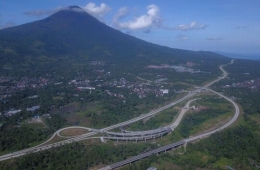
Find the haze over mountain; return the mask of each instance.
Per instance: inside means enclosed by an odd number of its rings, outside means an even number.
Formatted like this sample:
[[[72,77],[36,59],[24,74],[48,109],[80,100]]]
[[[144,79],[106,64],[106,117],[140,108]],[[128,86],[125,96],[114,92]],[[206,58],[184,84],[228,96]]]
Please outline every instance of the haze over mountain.
[[[136,63],[145,65],[148,62],[152,64],[159,64],[163,62],[169,62],[186,63],[188,60],[193,61],[208,60],[212,63],[216,64],[213,60],[225,59],[217,54],[209,52],[199,52],[176,49],[155,45],[125,34],[102,23],[77,6],[71,6],[56,13],[42,20],[14,27],[0,30],[0,45],[1,61],[0,68],[5,72],[10,73],[10,69],[17,74],[28,74],[28,72],[34,72],[45,70],[45,72],[57,70],[56,65],[60,68],[73,69],[79,63],[83,63],[92,60],[102,60],[119,62],[126,66],[131,66]]]
[[[216,51],[217,54],[218,52],[218,54],[232,58],[243,59],[258,60],[260,60],[260,54],[240,54],[232,53],[220,52]]]

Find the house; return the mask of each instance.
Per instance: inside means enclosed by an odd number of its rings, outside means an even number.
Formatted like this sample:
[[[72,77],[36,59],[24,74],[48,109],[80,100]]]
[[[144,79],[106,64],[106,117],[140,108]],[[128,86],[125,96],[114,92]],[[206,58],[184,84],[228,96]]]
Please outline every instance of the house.
[[[12,109],[5,114],[7,116],[11,116],[17,113],[21,112],[21,110],[16,110]]]
[[[30,108],[25,109],[28,111],[32,111],[32,112],[40,108],[40,106],[34,106]]]
[[[160,89],[160,91],[164,94],[168,94],[169,92],[169,90],[167,89]]]
[[[82,90],[95,90],[95,87],[77,87],[77,89]]]

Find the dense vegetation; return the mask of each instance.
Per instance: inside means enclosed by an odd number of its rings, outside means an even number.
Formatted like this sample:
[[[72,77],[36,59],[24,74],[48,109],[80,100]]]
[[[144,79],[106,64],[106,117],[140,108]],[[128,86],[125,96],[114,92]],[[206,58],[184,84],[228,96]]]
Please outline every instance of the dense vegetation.
[[[259,96],[260,89],[260,85],[258,84],[256,88],[252,88],[249,86],[237,87],[233,87],[232,83],[242,83],[246,81],[248,81],[255,80],[260,78],[260,74],[259,70],[260,66],[260,62],[258,61],[242,60],[236,60],[235,59],[234,64],[230,65],[226,68],[229,73],[229,78],[225,79],[218,83],[213,86],[215,90],[224,92],[227,96],[234,97],[237,102],[241,105],[245,113],[250,115],[255,114],[260,114],[260,94]],[[230,85],[227,88],[226,85]]]
[[[239,127],[229,129],[213,135],[211,137],[196,143],[188,145],[184,154],[179,154],[179,150],[174,154],[161,154],[158,156],[154,156],[131,165],[122,169],[145,169],[152,165],[159,167],[162,169],[170,169],[174,168],[179,169],[194,169],[198,168],[207,169],[223,169],[227,166],[242,170],[253,169],[260,163],[260,138],[258,134],[254,132],[247,126],[237,126]],[[109,144],[95,145],[88,145],[77,143],[66,145],[66,146],[56,148],[38,153],[28,155],[11,161],[1,162],[0,167],[2,169],[85,169],[102,164],[108,164],[122,160],[127,158],[127,157],[135,155],[149,148],[150,149],[154,147],[146,143],[135,145],[137,144],[120,145],[111,147]]]
[[[218,83],[214,84],[214,89],[217,91],[221,91],[226,95],[232,98],[242,106],[242,117],[240,118],[238,126],[222,131],[198,142],[187,145],[186,152],[182,149],[176,151],[174,155],[170,154],[162,154],[157,157],[153,157],[139,162],[133,165],[123,168],[126,169],[139,169],[146,168],[153,165],[162,169],[226,169],[227,166],[237,169],[245,170],[248,169],[259,169],[260,163],[260,139],[259,135],[260,131],[259,121],[260,115],[259,108],[259,87],[251,90],[250,86],[246,87],[232,87],[232,83],[237,83],[256,79],[260,77],[259,69],[257,70],[260,66],[260,62],[244,60],[236,60],[233,65],[226,67],[229,73],[229,78],[225,79]],[[188,126],[183,126],[185,122],[185,118],[180,126],[186,129],[190,126],[201,120],[201,116],[195,117],[190,119],[189,123],[185,124]],[[225,85],[231,85],[228,87]],[[184,152],[184,154],[179,154]]]
[[[66,122],[61,116],[57,115],[52,115],[52,117],[51,118],[47,118],[45,122],[49,126],[44,128],[40,127],[37,127],[37,125],[32,126],[24,124],[19,125],[15,125],[16,123],[15,121],[14,123],[15,117],[9,117],[4,125],[0,127],[0,152],[13,151],[19,150],[30,147],[33,145],[39,143],[37,142],[42,142],[54,132],[63,127]]]
[[[157,157],[152,157],[129,166],[122,169],[140,169],[140,170],[144,167],[146,168],[152,165],[161,169],[199,169],[226,169],[226,166],[242,170],[257,169],[260,163],[260,139],[259,135],[251,130],[245,126],[237,126],[239,127],[232,128],[213,135],[208,138],[192,144],[187,144],[186,151],[176,151],[175,154],[161,154]]]
[[[11,161],[4,162],[0,162],[0,169],[6,169],[4,170],[13,169],[11,170],[29,169],[27,170],[34,169],[40,170],[47,169],[57,169],[61,170],[66,169],[70,169],[85,170],[91,167],[118,161],[125,159],[130,156],[136,155],[140,152],[151,149],[155,146],[147,144],[142,144],[138,145],[134,144],[112,146],[108,144],[103,144],[99,145],[95,144],[89,144],[87,145],[79,143],[74,143],[72,144],[66,145],[62,147],[54,148],[40,153],[30,154]]]
[[[186,138],[190,136],[192,130],[193,130],[197,127],[203,123],[208,120],[213,119],[221,115],[228,113],[232,110],[232,106],[228,103],[223,98],[215,97],[204,97],[204,98],[197,101],[199,103],[204,105],[204,108],[206,105],[206,108],[201,110],[202,111],[196,112],[196,111],[191,114],[189,114],[185,115],[180,125],[180,132],[183,138]]]

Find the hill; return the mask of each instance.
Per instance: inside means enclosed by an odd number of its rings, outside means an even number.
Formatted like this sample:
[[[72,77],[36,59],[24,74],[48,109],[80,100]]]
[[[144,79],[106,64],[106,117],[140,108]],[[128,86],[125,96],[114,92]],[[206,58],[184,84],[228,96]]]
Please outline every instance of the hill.
[[[0,30],[0,57],[2,62],[0,64],[1,74],[8,75],[17,75],[21,76],[30,74],[40,76],[47,73],[58,72],[61,74],[68,73],[68,68],[71,72],[79,71],[80,67],[86,67],[81,64],[91,61],[101,60],[107,62],[119,62],[123,68],[130,67],[138,65],[142,67],[148,64],[160,64],[169,63],[182,64],[188,61],[195,62],[203,60],[208,62],[203,63],[206,65],[216,64],[226,62],[227,58],[222,57],[217,54],[209,52],[199,52],[176,49],[161,46],[146,42],[129,35],[127,35],[104,24],[99,21],[78,7],[73,6],[66,10],[62,10],[42,20],[6,29]],[[208,68],[212,69],[213,65]]]

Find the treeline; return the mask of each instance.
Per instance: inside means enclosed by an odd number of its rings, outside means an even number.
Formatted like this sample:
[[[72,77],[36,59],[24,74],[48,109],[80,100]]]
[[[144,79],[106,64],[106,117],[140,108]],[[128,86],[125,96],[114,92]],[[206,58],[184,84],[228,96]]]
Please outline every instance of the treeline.
[[[260,94],[259,96],[260,89],[259,84],[257,88],[252,89],[248,87],[232,87],[232,83],[241,83],[245,81],[255,80],[256,79],[260,78],[260,74],[259,70],[260,66],[260,61],[247,60],[243,59],[236,59],[233,64],[229,65],[225,68],[229,74],[227,78],[213,85],[215,90],[218,91],[223,91],[226,95],[231,97],[235,97],[235,99],[242,107],[246,114],[256,114],[256,113],[260,114]],[[222,87],[227,85],[231,85],[231,86],[227,88]]]
[[[198,113],[194,112],[195,113],[185,115],[180,125],[180,132],[183,138],[186,138],[190,136],[192,130],[194,129],[202,123],[210,119],[213,119],[221,115],[228,113],[230,110],[225,108],[217,107],[211,107],[204,110],[199,111]],[[216,99],[216,105],[218,105],[217,100],[219,99]]]
[[[260,91],[260,87],[257,89],[253,90],[249,88],[231,88],[233,87],[225,89],[225,93],[227,96],[231,96],[235,97],[237,102],[241,105],[245,113],[251,115],[256,114],[260,114],[260,94],[259,96]]]
[[[13,169],[11,170],[20,169],[25,169],[29,170],[33,169],[38,170],[51,169],[70,170],[74,169],[81,170],[85,170],[90,168],[96,166],[104,164],[110,164],[119,161],[123,160],[131,156],[136,155],[148,149],[152,149],[156,146],[145,143],[147,144],[132,144],[124,145],[112,146],[108,144],[96,145],[94,144],[86,145],[79,143],[74,143],[59,147],[53,148],[48,150],[32,154],[30,154],[8,161],[0,162],[0,169],[4,169],[6,170]]]
[[[25,148],[32,147],[33,144],[44,141],[50,135],[62,127],[66,124],[66,120],[60,116],[58,115],[52,115],[51,118],[47,118],[45,123],[49,126],[45,128],[35,128],[31,126],[27,126],[22,124],[18,126],[18,125],[15,126],[8,122],[0,127],[0,152],[7,151],[13,151],[20,150]]]
[[[102,127],[106,126],[130,119],[134,117],[138,116],[142,113],[146,113],[162,104],[165,102],[170,100],[170,97],[157,97],[153,94],[151,94],[147,95],[147,97],[140,99],[136,94],[132,94],[129,98],[125,100],[125,102],[120,99],[112,97],[106,97],[106,98],[103,102],[104,106],[103,107],[104,111],[100,114],[93,113],[90,117],[91,117],[91,125],[95,127]]]
[[[124,168],[124,170],[141,169],[141,168],[146,169],[150,166],[154,166],[160,169],[177,169],[181,170],[210,169],[226,169],[226,166],[232,167],[233,169],[240,170],[247,170],[258,169],[260,162],[260,138],[258,133],[256,133],[246,126],[239,126],[234,128],[233,128],[214,134],[208,138],[207,138],[195,143],[189,143],[186,148],[186,151],[178,151],[173,154],[169,153],[165,154],[161,154],[156,157],[150,157],[141,161],[139,161]]]
[[[49,133],[45,130],[40,130],[23,126],[21,127],[17,127],[9,129],[5,128],[6,127],[1,127],[0,132],[0,152],[5,151],[14,151],[19,150],[30,147],[30,143],[31,144],[34,142],[38,142],[43,140],[47,137]]]
[[[188,151],[184,157],[189,157],[189,153],[200,152],[209,155],[209,159],[205,165],[206,166],[215,162],[223,158],[226,158],[232,161],[232,165],[229,165],[237,169],[249,169],[253,168],[260,163],[260,138],[258,134],[253,132],[248,128],[244,126],[240,126],[235,128],[226,130],[220,133],[215,134],[211,137],[201,141],[195,144],[190,144],[188,147]],[[201,166],[197,163],[199,163],[201,158],[196,159],[198,160],[185,161],[185,164],[190,164],[190,166]],[[178,157],[181,158],[181,156]]]

